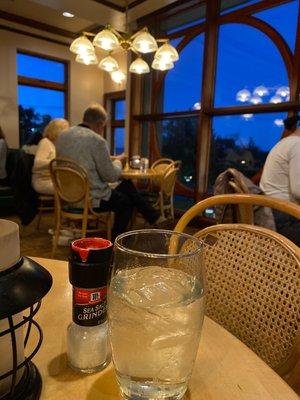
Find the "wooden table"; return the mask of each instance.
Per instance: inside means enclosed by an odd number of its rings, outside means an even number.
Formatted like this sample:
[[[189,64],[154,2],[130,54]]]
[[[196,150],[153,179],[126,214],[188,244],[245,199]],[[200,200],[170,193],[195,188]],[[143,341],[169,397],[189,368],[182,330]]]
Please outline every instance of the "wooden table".
[[[186,400],[299,400],[298,396],[280,377],[246,346],[219,325],[206,317],[204,323],[198,355],[192,377],[189,384],[189,390],[185,397]],[[43,388],[41,400],[120,400],[119,392],[112,365],[103,371],[89,375],[76,373],[66,366],[66,330],[71,318],[71,286],[68,280],[67,262],[38,258],[34,259],[49,270],[53,277],[53,287],[44,299],[40,310],[36,317],[44,332],[44,341],[41,348],[33,360],[38,367],[43,379]]]
[[[148,179],[155,179],[159,180],[162,176],[163,175],[150,168],[143,172],[138,169],[134,169],[128,168],[129,169],[124,169],[122,173],[122,178],[129,179],[147,180]]]

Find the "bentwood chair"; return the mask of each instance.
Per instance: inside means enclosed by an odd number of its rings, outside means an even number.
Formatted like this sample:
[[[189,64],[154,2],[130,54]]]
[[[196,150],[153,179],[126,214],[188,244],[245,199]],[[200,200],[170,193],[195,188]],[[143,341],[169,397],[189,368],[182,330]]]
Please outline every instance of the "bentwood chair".
[[[38,212],[36,229],[39,230],[40,224],[42,218],[42,214],[45,212],[54,211],[54,195],[40,194],[38,194]]]
[[[171,165],[166,171],[161,180],[157,199],[154,205],[159,208],[162,217],[166,217],[168,213],[174,221],[174,190],[177,177],[179,172],[179,168],[176,168]]]
[[[56,158],[50,162],[50,172],[52,181],[54,186],[55,202],[55,216],[56,222],[53,243],[52,258],[54,257],[58,243],[60,231],[66,228],[74,232],[80,233],[83,238],[88,233],[99,232],[98,222],[105,223],[107,238],[111,238],[111,212],[98,212],[92,207],[89,189],[89,183],[86,170],[77,163],[72,160],[63,158]],[[96,223],[95,228],[89,228],[88,223]],[[70,225],[71,221],[74,225]],[[79,227],[75,226],[79,223]]]
[[[300,377],[299,373],[300,363],[300,249],[293,243],[278,233],[265,228],[244,224],[220,224],[200,230],[194,235],[205,242],[212,245],[205,245],[205,261],[207,284],[206,314],[224,327],[241,340],[263,359],[295,388],[300,384]],[[178,222],[174,230],[178,232],[183,232],[187,225],[194,217],[213,204],[227,204],[231,201],[235,204],[256,204],[270,206],[284,212],[288,209],[289,213],[295,217],[300,217],[300,206],[279,200],[275,200],[262,195],[220,195],[200,201],[184,214]]]
[[[174,162],[172,159],[168,158],[162,158],[157,160],[152,164],[151,169],[159,173],[162,173],[168,166]]]

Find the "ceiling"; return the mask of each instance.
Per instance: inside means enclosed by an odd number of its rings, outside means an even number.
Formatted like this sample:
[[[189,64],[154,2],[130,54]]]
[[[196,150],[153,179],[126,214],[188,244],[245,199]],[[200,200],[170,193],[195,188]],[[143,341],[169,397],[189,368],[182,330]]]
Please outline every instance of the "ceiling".
[[[128,14],[128,22],[132,22],[141,17],[175,2],[175,0],[78,0],[0,0],[0,29],[5,29],[33,34],[37,36],[67,43],[73,38],[78,36],[83,31],[96,31],[108,23],[118,30],[125,31],[126,7]],[[68,18],[61,15],[65,10],[75,15],[73,18]]]

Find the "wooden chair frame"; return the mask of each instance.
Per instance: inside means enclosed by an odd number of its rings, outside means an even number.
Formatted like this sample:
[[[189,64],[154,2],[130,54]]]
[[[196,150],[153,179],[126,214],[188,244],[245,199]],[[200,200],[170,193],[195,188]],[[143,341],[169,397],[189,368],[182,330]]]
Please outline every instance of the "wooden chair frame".
[[[218,195],[210,197],[199,202],[192,207],[181,217],[176,226],[175,229],[181,232],[188,224],[191,220],[201,213],[207,208],[217,205],[233,204],[254,205],[269,207],[277,210],[291,215],[296,218],[300,218],[300,206],[294,203],[283,200],[277,199],[267,196],[263,195],[237,194],[226,194],[222,195]],[[246,221],[240,221],[243,223]]]
[[[111,237],[111,228],[112,224],[111,219],[111,212],[97,212],[93,209],[90,196],[88,176],[86,170],[74,161],[66,158],[56,158],[50,162],[50,173],[54,188],[55,204],[55,218],[56,222],[55,227],[55,233],[53,243],[52,258],[54,257],[59,239],[60,230],[64,227],[62,221],[64,219],[77,222],[81,220],[81,229],[74,228],[70,229],[75,232],[80,232],[83,238],[86,236],[87,232],[95,232],[99,231],[98,224],[101,220],[106,226],[107,230],[107,236],[110,241]],[[73,191],[69,197],[64,190],[64,186],[58,176],[59,174],[68,176],[69,179],[73,181],[77,180],[78,184],[76,188],[77,193]],[[64,208],[64,203],[68,204],[82,203],[82,212],[76,210],[76,212],[69,211]],[[88,229],[88,221],[96,221],[98,226],[94,229]],[[104,215],[104,221],[101,219]]]

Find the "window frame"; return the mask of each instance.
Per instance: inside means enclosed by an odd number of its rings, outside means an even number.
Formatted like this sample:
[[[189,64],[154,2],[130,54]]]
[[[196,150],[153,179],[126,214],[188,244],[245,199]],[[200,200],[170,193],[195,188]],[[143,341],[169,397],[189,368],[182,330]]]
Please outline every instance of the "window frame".
[[[35,87],[53,90],[60,91],[64,92],[64,114],[63,118],[68,120],[70,114],[69,103],[69,88],[70,84],[69,81],[70,61],[66,60],[56,57],[42,54],[28,50],[17,48],[16,54],[22,54],[46,60],[59,62],[64,65],[64,83],[60,83],[34,78],[32,78],[20,75],[17,75],[18,81],[18,85],[21,85]]]
[[[104,137],[108,140],[111,155],[114,156],[115,142],[115,128],[125,128],[125,119],[115,119],[116,113],[116,101],[126,101],[126,94],[125,90],[122,91],[110,92],[104,94],[104,101],[105,107],[110,117],[109,121],[105,129]],[[124,147],[125,149],[125,142]]]
[[[196,159],[196,181],[195,190],[181,188],[187,196],[192,197],[197,201],[207,196],[209,163],[210,159],[210,149],[212,129],[212,121],[215,116],[236,115],[250,113],[265,113],[286,112],[291,115],[300,109],[300,99],[299,95],[300,87],[300,0],[297,0],[299,5],[295,48],[291,50],[279,32],[265,22],[252,15],[258,12],[287,3],[292,0],[263,0],[258,3],[248,5],[221,15],[220,8],[220,0],[206,0],[206,18],[203,23],[169,35],[169,39],[185,36],[177,47],[179,53],[195,36],[203,32],[205,35],[201,94],[201,110],[161,114],[156,111],[157,100],[155,96],[163,84],[166,73],[157,74],[152,72],[151,107],[151,112],[147,114],[139,113],[143,90],[140,78],[133,76],[131,91],[139,89],[130,105],[130,148],[134,147],[136,140],[140,135],[140,127],[144,121],[149,121],[149,152],[152,161],[160,156],[155,126],[155,121],[172,116],[176,118],[187,114],[198,115],[199,119],[197,136]],[[219,27],[229,23],[239,23],[256,28],[267,36],[277,48],[281,55],[286,68],[291,92],[290,101],[276,104],[242,105],[223,107],[216,107],[214,103]],[[140,20],[140,25],[151,25],[156,26],[155,21],[156,15],[151,15]],[[177,11],[173,7],[172,14]],[[197,7],[196,3],[190,7]],[[168,18],[168,11],[164,16]],[[161,13],[160,18],[164,17]],[[183,11],[179,9],[178,13]]]

